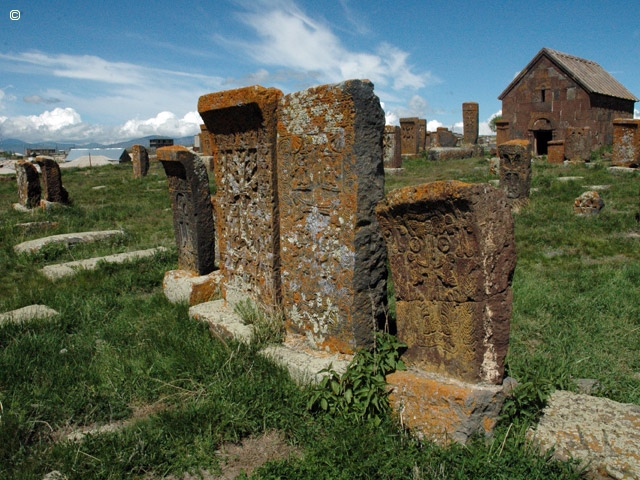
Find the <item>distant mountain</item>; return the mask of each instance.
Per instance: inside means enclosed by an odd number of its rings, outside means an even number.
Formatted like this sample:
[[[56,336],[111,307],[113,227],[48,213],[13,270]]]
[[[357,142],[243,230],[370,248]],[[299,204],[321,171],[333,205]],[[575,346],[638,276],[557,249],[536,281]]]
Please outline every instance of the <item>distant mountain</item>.
[[[108,144],[77,142],[72,141],[60,143],[54,142],[37,142],[31,143],[16,139],[5,139],[0,142],[0,150],[24,154],[26,149],[55,149],[59,151],[67,151],[72,148],[129,148],[136,144],[142,145],[149,148],[150,139],[171,138],[166,136],[153,135],[144,137],[116,143]],[[173,138],[175,145],[180,145],[189,146],[193,145],[194,140],[193,136]]]

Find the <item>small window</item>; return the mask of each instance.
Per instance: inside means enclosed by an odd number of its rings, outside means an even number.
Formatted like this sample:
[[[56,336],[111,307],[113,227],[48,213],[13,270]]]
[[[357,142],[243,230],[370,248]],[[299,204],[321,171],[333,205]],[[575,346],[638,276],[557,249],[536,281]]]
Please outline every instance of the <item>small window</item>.
[[[540,94],[540,98],[542,103],[544,103],[546,100],[546,91],[545,89],[541,89]]]

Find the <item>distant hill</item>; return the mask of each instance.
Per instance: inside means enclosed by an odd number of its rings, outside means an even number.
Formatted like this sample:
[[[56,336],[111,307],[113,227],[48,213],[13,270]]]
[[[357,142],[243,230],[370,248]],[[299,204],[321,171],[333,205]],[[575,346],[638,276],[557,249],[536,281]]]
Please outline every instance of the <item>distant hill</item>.
[[[56,149],[59,151],[67,151],[72,148],[107,148],[111,147],[124,148],[129,148],[136,144],[139,144],[149,148],[150,139],[171,138],[166,136],[153,135],[110,144],[89,143],[68,141],[70,142],[37,142],[31,143],[16,139],[5,139],[0,142],[0,150],[24,154],[25,149],[32,149],[41,148]],[[189,146],[193,145],[194,136],[188,136],[173,139],[175,145],[180,145]]]

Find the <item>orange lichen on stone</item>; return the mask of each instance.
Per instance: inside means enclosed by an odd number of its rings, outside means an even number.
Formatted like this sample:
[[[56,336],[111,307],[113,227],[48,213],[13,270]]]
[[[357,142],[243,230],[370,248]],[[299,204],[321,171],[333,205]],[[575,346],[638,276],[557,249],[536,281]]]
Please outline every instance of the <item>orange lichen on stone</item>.
[[[339,352],[351,352],[372,342],[374,327],[384,319],[386,269],[384,243],[373,212],[375,205],[384,195],[384,180],[382,164],[382,134],[384,130],[384,114],[369,82],[353,80],[335,85],[324,85],[283,96],[278,109],[278,202],[280,218],[282,293],[288,331],[305,335],[310,343],[317,347]]]
[[[277,117],[278,103],[283,94],[279,89],[256,86],[248,87],[202,95],[198,103],[198,110],[206,126],[210,143],[217,189],[215,202],[216,228],[220,253],[220,269],[224,277],[223,296],[228,299],[248,296],[261,304],[272,306],[279,304],[281,295],[279,263],[279,228],[276,169]]]
[[[467,384],[445,376],[433,375],[417,370],[409,371],[397,371],[387,376],[387,382],[393,388],[389,398],[393,410],[398,413],[402,424],[410,429],[413,434],[421,438],[441,444],[447,444],[452,441],[464,444],[471,435],[478,433],[487,436],[491,436],[504,400],[502,386]]]

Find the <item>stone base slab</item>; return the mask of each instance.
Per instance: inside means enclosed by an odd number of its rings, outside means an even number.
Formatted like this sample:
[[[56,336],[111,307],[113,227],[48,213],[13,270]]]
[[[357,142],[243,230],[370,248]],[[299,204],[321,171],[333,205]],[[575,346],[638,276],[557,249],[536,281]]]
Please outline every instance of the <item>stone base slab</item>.
[[[260,353],[267,358],[288,369],[291,376],[298,384],[318,383],[326,374],[319,371],[330,367],[340,375],[344,373],[352,359],[352,355],[339,354],[313,349],[302,335],[289,334],[282,344],[266,346]],[[251,326],[244,324],[229,302],[221,299],[192,306],[189,310],[189,316],[193,319],[207,323],[213,335],[223,340],[233,339],[246,344],[251,343],[253,330]]]
[[[478,433],[487,436],[491,436],[496,423],[505,398],[503,385],[475,384],[465,383],[452,378],[415,369],[404,371],[397,371],[387,376],[386,380],[392,389],[389,399],[393,409],[399,416],[402,424],[409,429],[419,438],[445,445],[453,441],[463,444],[474,434]]]
[[[22,323],[22,322],[37,318],[50,318],[59,314],[56,310],[44,305],[39,305],[37,304],[28,306],[8,312],[0,314],[0,326],[4,323]]]
[[[590,478],[640,479],[640,406],[632,404],[622,404],[608,399],[564,391],[556,391],[551,395],[537,428],[528,432],[529,439],[535,441],[544,452],[554,447],[554,457],[563,461],[573,458],[580,460],[583,467],[587,467]]]
[[[67,276],[74,275],[81,270],[95,270],[101,262],[108,263],[124,263],[124,262],[152,256],[159,252],[167,251],[163,246],[151,249],[121,253],[107,256],[99,257],[53,265],[44,266],[42,271],[45,276],[51,280],[55,280]]]
[[[299,335],[289,334],[282,345],[270,345],[261,350],[261,354],[282,366],[288,369],[290,376],[299,384],[319,383],[326,374],[319,372],[324,369],[330,368],[340,375],[344,373],[352,359],[353,355],[331,353],[311,348],[306,342],[305,337]]]
[[[235,339],[248,345],[251,341],[253,332],[251,326],[245,325],[240,317],[229,304],[226,300],[221,300],[223,299],[202,303],[192,306],[189,310],[189,317],[199,321],[208,323],[210,329],[213,334],[223,340],[228,339]]]
[[[176,303],[185,302],[192,306],[211,301],[211,299],[220,296],[220,292],[222,280],[222,275],[219,271],[215,271],[209,274],[200,276],[193,272],[182,270],[173,270],[165,273],[163,281],[163,291],[167,299],[172,303]]]

